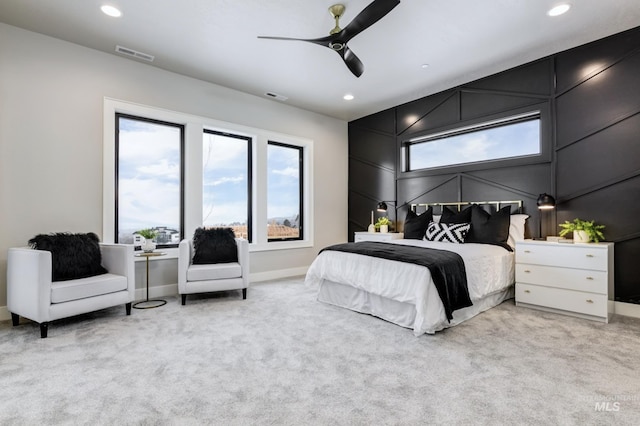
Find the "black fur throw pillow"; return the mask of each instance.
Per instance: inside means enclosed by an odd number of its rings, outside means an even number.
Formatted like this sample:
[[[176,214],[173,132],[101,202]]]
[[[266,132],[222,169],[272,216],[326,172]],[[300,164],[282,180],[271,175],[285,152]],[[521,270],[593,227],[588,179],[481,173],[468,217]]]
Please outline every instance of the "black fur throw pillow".
[[[193,244],[195,253],[192,262],[194,264],[204,264],[223,263],[238,262],[237,249],[234,231],[230,228],[210,228],[212,229],[197,228],[193,237]]]
[[[98,236],[94,233],[79,234],[63,233],[55,233],[51,234],[40,234],[29,240],[29,244],[33,249],[50,251],[52,254],[52,281],[63,281],[84,278],[104,274],[108,272],[101,264],[101,255]]]

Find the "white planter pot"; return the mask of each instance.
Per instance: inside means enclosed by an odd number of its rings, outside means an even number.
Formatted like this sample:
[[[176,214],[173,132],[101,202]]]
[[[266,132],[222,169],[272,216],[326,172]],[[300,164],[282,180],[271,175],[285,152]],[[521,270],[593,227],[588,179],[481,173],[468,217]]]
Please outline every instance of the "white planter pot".
[[[388,225],[380,225],[380,232],[383,233],[388,233]]]
[[[575,243],[587,243],[591,240],[585,230],[577,230],[573,232],[573,239]]]
[[[153,240],[149,239],[143,239],[141,246],[142,250],[145,252],[153,252],[156,248],[156,244]]]

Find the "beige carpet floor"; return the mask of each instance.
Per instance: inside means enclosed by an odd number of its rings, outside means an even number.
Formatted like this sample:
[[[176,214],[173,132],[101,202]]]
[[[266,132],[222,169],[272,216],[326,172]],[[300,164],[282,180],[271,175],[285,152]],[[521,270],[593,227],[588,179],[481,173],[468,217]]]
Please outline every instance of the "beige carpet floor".
[[[640,320],[618,316],[605,324],[515,307],[511,300],[460,325],[437,334],[414,337],[411,331],[373,317],[316,302],[314,290],[304,286],[302,277],[253,285],[243,301],[238,291],[191,297],[183,307],[176,296],[165,306],[124,315],[123,306],[52,323],[48,339],[40,339],[37,325],[23,319],[17,328],[8,321],[0,323],[0,425],[165,425],[635,425],[640,424]]]

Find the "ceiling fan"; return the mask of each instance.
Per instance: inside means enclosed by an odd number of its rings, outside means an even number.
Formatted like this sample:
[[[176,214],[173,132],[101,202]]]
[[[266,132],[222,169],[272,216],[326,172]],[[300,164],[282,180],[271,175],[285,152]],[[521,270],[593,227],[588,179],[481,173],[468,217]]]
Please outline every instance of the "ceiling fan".
[[[259,36],[257,38],[280,40],[289,40],[304,41],[327,47],[337,52],[341,57],[351,72],[358,78],[364,71],[364,65],[356,55],[349,48],[347,44],[351,39],[375,23],[386,15],[401,2],[398,0],[375,0],[363,9],[343,30],[339,26],[339,20],[345,11],[345,6],[341,4],[335,4],[329,8],[329,12],[335,20],[336,25],[330,32],[328,36],[312,39],[308,39],[281,37]]]

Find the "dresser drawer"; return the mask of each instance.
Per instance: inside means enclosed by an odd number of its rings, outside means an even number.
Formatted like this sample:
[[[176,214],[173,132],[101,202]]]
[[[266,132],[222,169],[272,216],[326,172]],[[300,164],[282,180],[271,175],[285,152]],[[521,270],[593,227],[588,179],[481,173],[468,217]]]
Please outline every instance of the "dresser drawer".
[[[600,317],[606,319],[608,315],[608,303],[606,295],[581,292],[577,291],[526,284],[517,282],[516,285],[516,302],[563,310]]]
[[[606,271],[608,266],[608,253],[605,247],[594,245],[591,247],[584,245],[563,244],[555,243],[555,245],[549,244],[542,245],[532,244],[520,244],[516,245],[516,260],[518,263],[535,264],[572,268],[596,270]]]
[[[606,271],[601,271],[582,269],[575,269],[555,267],[530,264],[522,264],[518,263],[515,270],[516,276],[516,282],[532,284],[538,284],[550,287],[554,287],[586,292],[597,293],[605,295],[608,293],[608,275]]]

